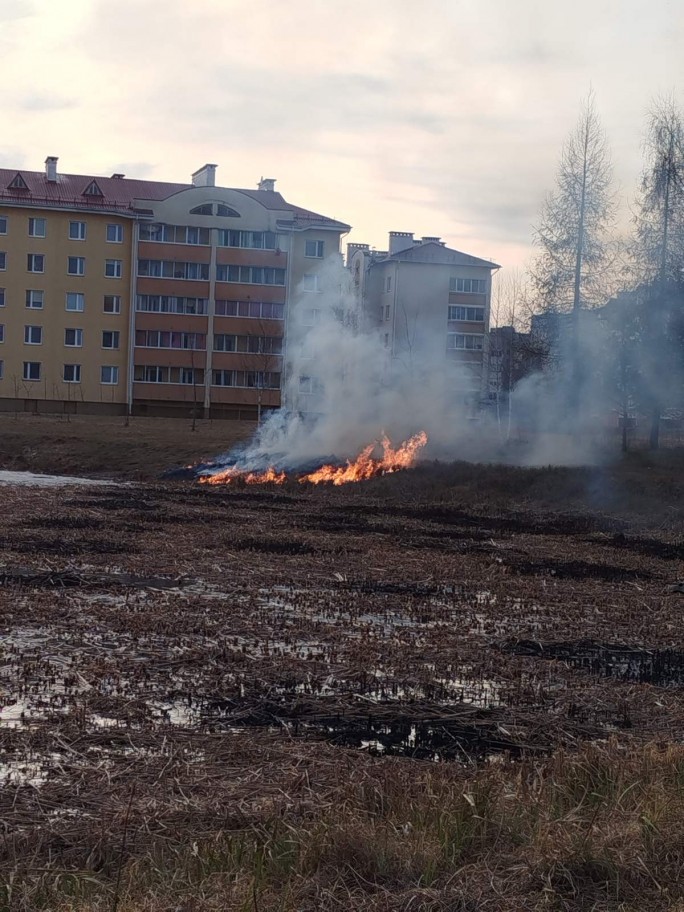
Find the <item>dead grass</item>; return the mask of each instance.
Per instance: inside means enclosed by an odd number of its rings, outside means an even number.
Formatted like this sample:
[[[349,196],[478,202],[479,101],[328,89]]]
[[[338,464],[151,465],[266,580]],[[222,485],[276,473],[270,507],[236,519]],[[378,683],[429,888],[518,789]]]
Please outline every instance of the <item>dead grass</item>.
[[[62,474],[81,474],[142,480],[158,478],[164,471],[172,467],[196,462],[228,450],[236,443],[250,436],[256,426],[251,422],[198,420],[194,433],[191,429],[191,421],[183,419],[133,417],[127,426],[124,417],[72,416],[68,419],[62,417],[0,414],[0,468]]]
[[[156,839],[132,850],[119,869],[124,807],[117,809],[118,826],[86,870],[31,872],[30,860],[17,861],[12,882],[5,882],[3,910],[50,909],[78,912],[112,909],[116,881],[120,881],[118,912],[253,910],[260,912],[314,912],[318,910],[500,910],[593,910],[673,912],[684,899],[684,749],[649,745],[633,752],[608,743],[590,746],[571,756],[560,751],[547,760],[494,764],[470,772],[452,764],[437,766],[359,757],[333,759],[327,752],[304,763],[298,750],[277,749],[286,765],[299,760],[301,776],[291,775],[252,806],[250,816],[235,820],[238,808],[216,802],[213,821],[187,818],[182,826],[170,822]],[[132,847],[144,832],[135,802],[127,839]]]

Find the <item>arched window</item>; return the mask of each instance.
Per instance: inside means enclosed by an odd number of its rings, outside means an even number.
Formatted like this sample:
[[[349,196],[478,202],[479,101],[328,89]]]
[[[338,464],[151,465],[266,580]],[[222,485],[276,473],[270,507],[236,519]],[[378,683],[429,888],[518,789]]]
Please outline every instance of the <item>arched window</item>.
[[[238,212],[224,204],[218,202],[217,207],[217,216],[226,217],[240,217]]]
[[[203,215],[213,215],[213,203],[206,203],[195,207],[190,210],[190,214]]]

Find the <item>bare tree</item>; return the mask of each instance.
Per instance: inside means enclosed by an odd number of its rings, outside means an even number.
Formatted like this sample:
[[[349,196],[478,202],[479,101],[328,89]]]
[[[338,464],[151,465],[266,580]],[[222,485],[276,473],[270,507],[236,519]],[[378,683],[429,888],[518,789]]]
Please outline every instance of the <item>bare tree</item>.
[[[579,337],[580,310],[584,307],[596,306],[604,301],[610,285],[609,279],[614,262],[610,234],[614,219],[615,199],[612,190],[612,165],[605,135],[595,108],[591,91],[583,105],[578,123],[563,147],[555,190],[548,195],[543,205],[535,242],[539,250],[532,268],[531,276],[542,311],[572,312],[571,335],[569,342],[569,405],[576,412],[580,401],[583,381]]]
[[[642,342],[644,349],[652,355],[644,373],[650,377],[648,400],[651,424],[649,441],[651,449],[659,448],[660,426],[665,394],[668,387],[666,356],[672,337],[672,298],[684,280],[684,122],[673,96],[655,100],[648,115],[645,148],[645,164],[637,203],[635,257],[639,279],[649,286],[649,300],[643,327],[644,335]]]
[[[637,204],[635,253],[641,282],[658,281],[662,286],[668,280],[681,282],[684,259],[684,125],[681,111],[677,108],[674,97],[655,100],[648,116],[645,146],[645,163]]]
[[[532,280],[542,309],[554,311],[577,311],[581,306],[602,303],[605,289],[605,273],[610,261],[610,247],[609,232],[613,223],[615,201],[612,189],[612,164],[604,132],[595,109],[594,96],[591,92],[583,104],[578,124],[563,146],[555,190],[548,194],[542,208],[539,224],[535,232],[535,242],[539,252],[532,266]]]

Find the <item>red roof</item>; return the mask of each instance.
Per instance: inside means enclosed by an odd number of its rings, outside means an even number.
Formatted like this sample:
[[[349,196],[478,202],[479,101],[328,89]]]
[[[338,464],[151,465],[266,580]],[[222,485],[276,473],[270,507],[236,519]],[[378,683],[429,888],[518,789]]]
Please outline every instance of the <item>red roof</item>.
[[[90,175],[58,174],[57,181],[48,181],[45,172],[17,170],[2,168],[0,172],[0,202],[30,202],[34,204],[62,205],[68,207],[97,209],[101,208],[134,209],[133,200],[163,200],[177,193],[194,187],[193,183],[177,183],[136,179],[105,177]],[[286,202],[280,193],[272,191],[229,188],[252,198],[269,210],[283,211],[284,216],[297,222],[318,222],[348,230],[350,226]],[[18,173],[29,189],[13,189],[9,186]],[[103,195],[83,194],[94,181]],[[206,187],[209,194],[212,188]]]

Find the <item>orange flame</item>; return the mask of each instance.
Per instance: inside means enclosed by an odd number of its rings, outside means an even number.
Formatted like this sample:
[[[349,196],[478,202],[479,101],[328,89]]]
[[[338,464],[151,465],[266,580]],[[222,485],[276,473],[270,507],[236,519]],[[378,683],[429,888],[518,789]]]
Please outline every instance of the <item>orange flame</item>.
[[[199,482],[204,484],[219,485],[224,485],[233,483],[238,481],[245,484],[264,484],[268,483],[281,484],[285,482],[287,477],[285,472],[277,472],[274,467],[269,467],[266,471],[261,473],[253,472],[248,472],[231,467],[213,475],[200,476]]]
[[[298,482],[315,484],[330,483],[336,486],[365,480],[381,475],[389,474],[414,467],[419,452],[427,443],[427,434],[422,431],[400,444],[397,448],[393,447],[389,438],[385,435],[381,438],[382,457],[374,458],[372,454],[376,448],[376,443],[372,443],[365,447],[354,461],[347,461],[345,466],[325,465],[311,473],[298,477]],[[277,471],[274,467],[270,467],[264,472],[253,472],[231,467],[211,475],[199,476],[199,483],[213,485],[226,485],[238,482],[244,484],[283,484],[287,479],[286,473]]]
[[[298,482],[315,484],[330,483],[336,486],[366,480],[380,475],[389,474],[402,470],[412,468],[415,464],[418,452],[426,445],[428,439],[426,433],[422,431],[400,445],[395,450],[386,434],[381,441],[383,453],[382,458],[373,458],[372,454],[375,448],[375,443],[365,447],[354,461],[348,461],[345,466],[324,465],[314,472],[300,477]]]

